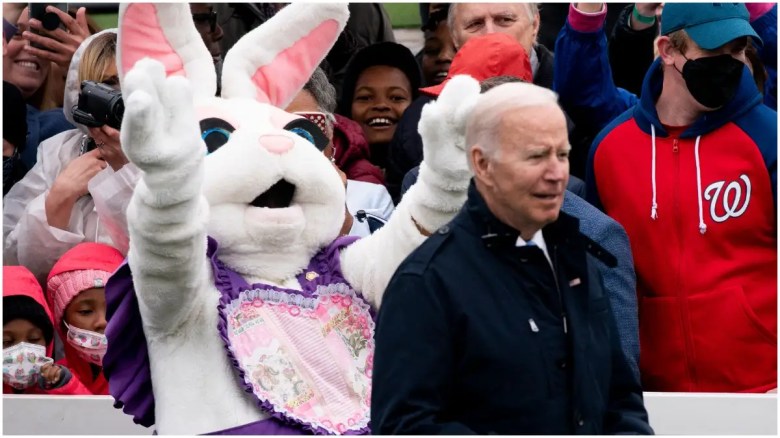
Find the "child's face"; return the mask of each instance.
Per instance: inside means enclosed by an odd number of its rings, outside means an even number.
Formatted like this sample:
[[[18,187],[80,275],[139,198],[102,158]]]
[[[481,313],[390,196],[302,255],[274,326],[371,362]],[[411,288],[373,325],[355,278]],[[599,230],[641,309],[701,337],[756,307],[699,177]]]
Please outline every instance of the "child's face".
[[[436,31],[426,30],[424,34],[425,38],[422,60],[422,70],[426,81],[426,85],[439,85],[447,77],[455,51],[447,23],[444,21],[438,24]]]
[[[43,332],[40,328],[25,319],[16,319],[4,324],[3,329],[3,349],[11,347],[19,343],[24,342],[40,345],[46,348],[46,344]]]
[[[69,324],[78,328],[103,334],[106,326],[106,309],[105,292],[104,288],[91,288],[80,292],[66,307],[63,319]]]
[[[352,104],[352,119],[360,124],[369,144],[389,143],[393,136],[397,124],[404,112],[411,102],[412,93],[410,81],[401,70],[390,66],[379,65],[370,67],[363,71],[358,78]]]

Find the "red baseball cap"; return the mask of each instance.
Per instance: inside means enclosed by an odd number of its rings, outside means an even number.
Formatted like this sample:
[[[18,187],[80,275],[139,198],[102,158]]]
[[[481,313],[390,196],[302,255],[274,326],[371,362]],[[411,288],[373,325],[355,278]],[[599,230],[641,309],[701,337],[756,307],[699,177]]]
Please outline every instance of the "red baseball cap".
[[[511,36],[501,33],[492,33],[471,38],[458,51],[452,61],[447,77],[441,84],[419,89],[423,93],[437,98],[448,81],[453,77],[460,74],[466,74],[481,82],[488,78],[507,75],[516,77],[529,82],[533,82],[533,75],[529,57],[523,47]]]

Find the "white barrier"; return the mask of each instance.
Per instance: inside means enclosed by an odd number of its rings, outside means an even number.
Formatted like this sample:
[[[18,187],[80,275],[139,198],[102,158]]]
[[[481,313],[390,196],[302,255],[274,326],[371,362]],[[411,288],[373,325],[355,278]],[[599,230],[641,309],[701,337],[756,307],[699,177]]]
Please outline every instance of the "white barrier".
[[[777,394],[713,394],[691,393],[645,393],[645,403],[648,410],[651,425],[658,435],[777,435]],[[3,435],[150,435],[154,431],[132,423],[131,418],[113,407],[113,399],[106,396],[31,396],[3,395]]]

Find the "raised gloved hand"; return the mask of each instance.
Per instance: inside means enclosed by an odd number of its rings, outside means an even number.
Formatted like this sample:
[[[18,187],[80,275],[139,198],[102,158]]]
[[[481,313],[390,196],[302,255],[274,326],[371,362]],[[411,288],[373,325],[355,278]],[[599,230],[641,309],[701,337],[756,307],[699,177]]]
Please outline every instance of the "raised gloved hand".
[[[460,75],[454,77],[449,81],[436,101],[429,103],[423,108],[419,125],[419,131],[423,141],[424,160],[421,165],[418,181],[403,198],[411,197],[409,206],[412,217],[419,227],[428,232],[432,232],[451,220],[454,215],[464,204],[471,175],[467,162],[465,138],[466,122],[472,111],[480,93],[479,83],[468,75]]]
[[[127,98],[121,133],[122,148],[128,159],[145,172],[143,181],[148,188],[162,197],[157,197],[159,202],[171,204],[198,196],[200,192],[200,184],[192,184],[192,178],[202,179],[202,163],[207,151],[198,129],[199,124],[194,112],[193,96],[188,79],[177,76],[166,78],[163,64],[150,59],[143,59],[135,64],[134,68],[127,74],[123,84],[123,92]]]

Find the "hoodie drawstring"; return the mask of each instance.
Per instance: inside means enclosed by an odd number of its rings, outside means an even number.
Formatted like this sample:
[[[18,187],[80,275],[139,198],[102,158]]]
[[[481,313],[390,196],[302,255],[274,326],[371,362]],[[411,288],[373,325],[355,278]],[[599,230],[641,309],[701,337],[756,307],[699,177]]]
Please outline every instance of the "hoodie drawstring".
[[[697,183],[698,193],[697,193],[699,220],[699,230],[702,235],[706,233],[707,227],[703,219],[703,207],[701,183],[701,174],[700,167],[699,148],[700,140],[701,136],[697,136],[695,144],[695,156],[697,179]]]
[[[652,187],[652,198],[651,215],[651,219],[656,220],[658,216],[657,213],[656,190],[656,138],[654,125],[651,124],[652,148],[652,167],[651,171]]]
[[[701,234],[705,234],[707,230],[707,226],[704,222],[703,215],[703,207],[701,183],[701,169],[699,151],[700,140],[701,136],[697,136],[695,143],[695,158],[697,181],[697,194],[699,221],[698,228]],[[652,151],[651,169],[652,189],[651,219],[656,220],[658,216],[657,211],[656,167],[656,140],[655,127],[651,123]]]

